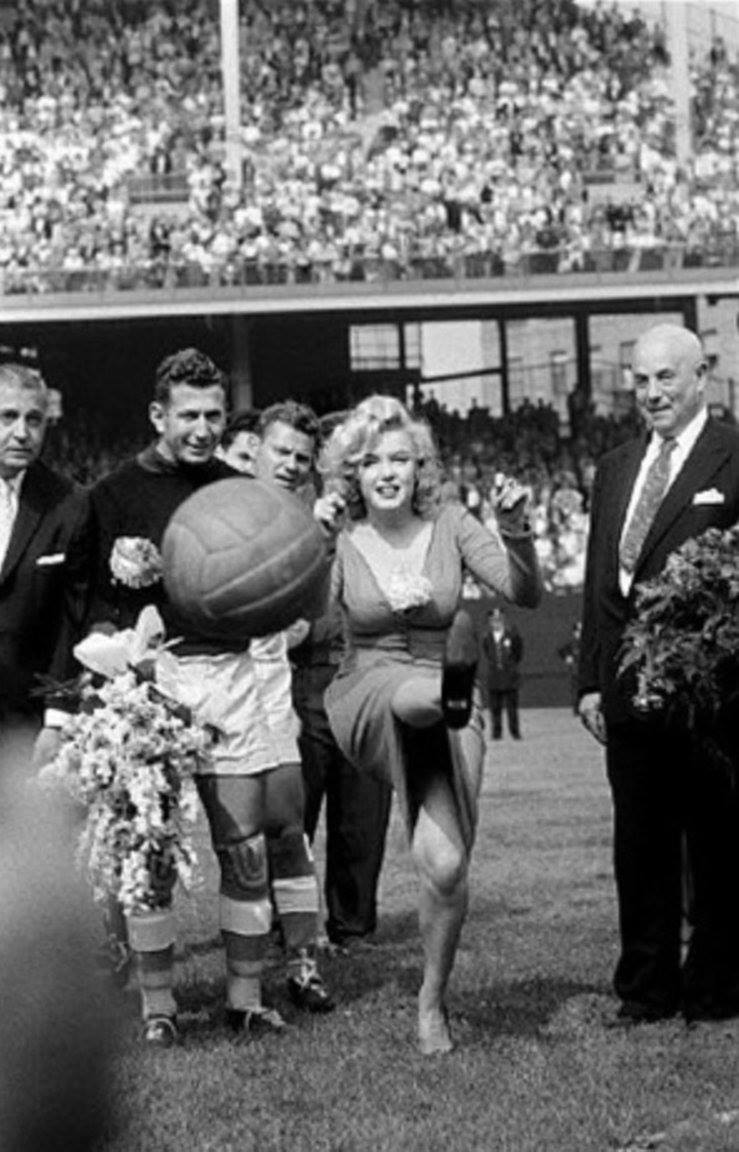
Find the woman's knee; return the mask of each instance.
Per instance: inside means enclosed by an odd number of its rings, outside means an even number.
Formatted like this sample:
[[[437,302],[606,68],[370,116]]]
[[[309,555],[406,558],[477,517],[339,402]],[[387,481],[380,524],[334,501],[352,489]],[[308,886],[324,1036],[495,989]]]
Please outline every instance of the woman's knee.
[[[441,698],[439,685],[426,676],[408,680],[397,688],[392,698],[391,705],[392,712],[397,719],[413,727],[429,727],[438,722],[441,717]]]
[[[449,841],[437,840],[432,843],[425,843],[422,837],[419,842],[414,841],[413,850],[413,857],[422,879],[426,883],[439,895],[448,898],[454,897],[465,887],[468,870],[468,857],[463,848],[456,846]]]

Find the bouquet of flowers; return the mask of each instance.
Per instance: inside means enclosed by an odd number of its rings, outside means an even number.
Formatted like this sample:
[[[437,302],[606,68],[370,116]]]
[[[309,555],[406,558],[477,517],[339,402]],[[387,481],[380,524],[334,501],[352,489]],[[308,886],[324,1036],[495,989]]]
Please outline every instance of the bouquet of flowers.
[[[636,617],[626,630],[620,672],[636,675],[635,705],[644,712],[659,711],[696,734],[704,742],[710,739],[717,748],[726,747],[739,707],[739,524],[728,530],[710,529],[697,538],[688,541],[669,557],[661,575],[636,587]]]
[[[94,633],[74,649],[86,669],[80,688],[80,710],[64,725],[62,746],[56,758],[42,770],[42,779],[62,782],[72,797],[87,809],[76,856],[85,869],[96,898],[106,903],[112,895],[129,914],[168,904],[175,879],[191,888],[197,862],[191,839],[197,811],[194,773],[212,745],[213,732],[194,723],[187,710],[163,694],[150,678],[154,655],[166,659],[162,622],[155,609],[148,607],[141,615],[135,629],[109,636]]]

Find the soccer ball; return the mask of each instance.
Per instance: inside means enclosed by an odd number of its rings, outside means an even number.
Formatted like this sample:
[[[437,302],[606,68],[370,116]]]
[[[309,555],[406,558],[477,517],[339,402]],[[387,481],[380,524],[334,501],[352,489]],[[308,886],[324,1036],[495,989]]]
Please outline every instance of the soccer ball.
[[[162,541],[163,577],[168,596],[182,617],[198,635],[214,640],[244,640],[282,630],[299,617],[319,614],[327,573],[327,548],[319,526],[294,494],[244,476],[214,482],[196,491],[178,507],[169,522]]]

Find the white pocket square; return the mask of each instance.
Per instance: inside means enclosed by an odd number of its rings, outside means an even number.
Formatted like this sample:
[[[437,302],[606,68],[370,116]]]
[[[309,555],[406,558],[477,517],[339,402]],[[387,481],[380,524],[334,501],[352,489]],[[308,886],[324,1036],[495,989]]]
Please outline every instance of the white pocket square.
[[[692,505],[716,505],[725,503],[725,495],[714,487],[697,493],[693,497]]]
[[[66,554],[62,552],[58,553],[43,555],[37,558],[36,562],[36,566],[42,567],[62,564],[66,558]]]

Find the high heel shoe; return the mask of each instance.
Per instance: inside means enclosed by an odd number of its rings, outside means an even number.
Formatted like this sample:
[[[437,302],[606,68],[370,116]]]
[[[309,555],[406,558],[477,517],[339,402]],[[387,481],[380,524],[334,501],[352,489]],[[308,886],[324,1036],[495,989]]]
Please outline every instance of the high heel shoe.
[[[465,610],[459,610],[455,615],[446,638],[442,671],[441,701],[443,717],[448,727],[458,729],[465,727],[470,720],[473,690],[479,655],[477,639],[470,616]]]

